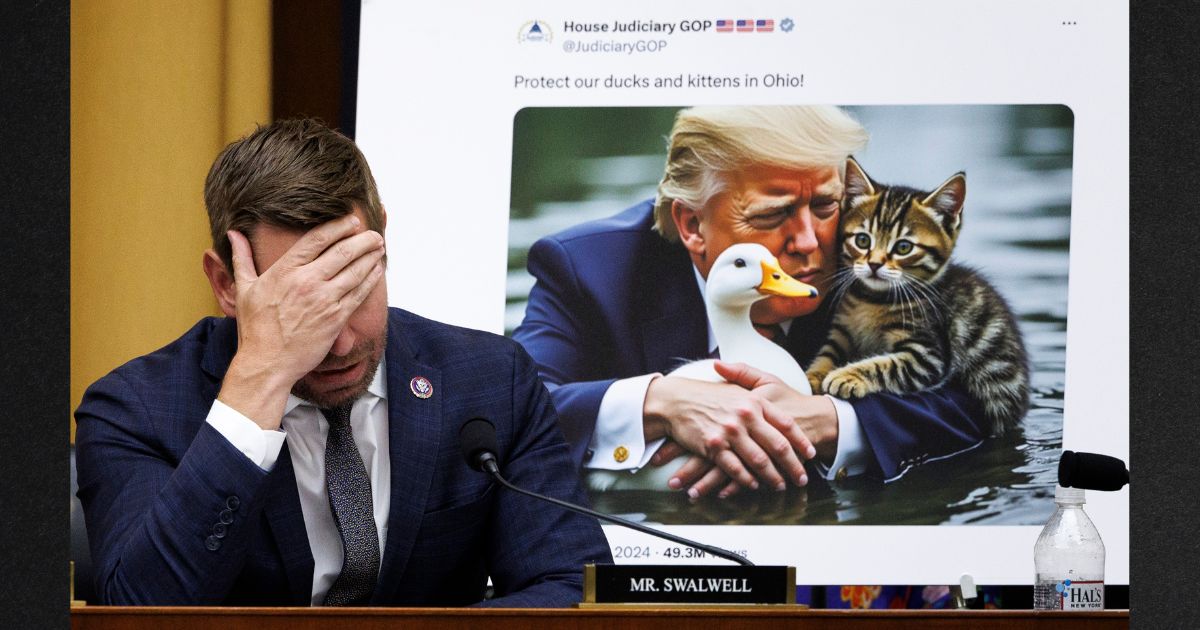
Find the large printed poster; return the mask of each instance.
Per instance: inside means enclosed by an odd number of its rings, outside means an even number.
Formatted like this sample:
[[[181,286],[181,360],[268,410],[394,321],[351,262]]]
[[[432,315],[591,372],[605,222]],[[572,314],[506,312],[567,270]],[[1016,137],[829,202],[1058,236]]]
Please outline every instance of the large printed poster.
[[[1008,106],[867,106],[843,108],[871,135],[867,147],[854,157],[874,180],[931,191],[956,173],[964,173],[966,194],[950,262],[975,269],[1009,305],[1017,320],[1012,335],[1024,344],[1030,386],[1024,396],[1029,411],[1013,416],[1013,431],[945,446],[935,434],[925,450],[941,453],[938,462],[913,462],[882,485],[878,473],[776,492],[768,488],[736,494],[728,500],[689,498],[685,488],[670,489],[661,473],[647,471],[660,481],[635,483],[643,470],[614,473],[585,465],[584,477],[595,507],[659,524],[718,525],[1039,525],[1051,514],[1061,442],[1065,374],[1072,137],[1072,113],[1064,106],[1012,105]],[[698,284],[685,263],[681,276],[651,260],[614,260],[636,256],[628,245],[635,239],[665,240],[647,223],[636,228],[616,217],[655,197],[668,159],[666,142],[678,108],[527,108],[515,115],[505,328],[510,336],[524,321],[522,340],[546,369],[552,387],[569,382],[632,377],[645,370],[666,372],[687,362],[687,343],[663,344],[670,357],[665,363],[641,358],[656,341],[643,339],[645,321],[662,313],[653,302],[684,291],[697,293],[690,306],[702,308]],[[980,336],[987,334],[986,313],[954,310],[926,281],[904,279],[891,286],[879,301],[906,319],[905,326],[960,328]],[[597,267],[597,290],[556,287],[555,273],[589,277],[589,270],[550,269],[543,265],[542,308],[527,309],[535,280],[527,265],[531,245],[543,238],[580,256],[567,262]],[[830,277],[819,280],[832,307],[858,282],[843,259]],[[645,282],[653,285],[629,309],[649,312],[606,314],[606,307]],[[788,107],[745,108],[783,129],[790,120]],[[636,278],[620,275],[629,286],[613,286],[626,264],[637,265]],[[673,312],[671,330],[688,327],[688,312]],[[676,245],[673,256],[691,262],[683,245]],[[885,422],[921,422],[902,413]],[[598,243],[599,255],[588,257],[589,239]],[[788,231],[789,226],[771,224],[762,231]],[[917,227],[916,210],[902,229]],[[824,340],[829,331],[819,327],[810,333]],[[831,233],[840,255],[844,237]],[[803,352],[798,352],[802,369],[810,367]],[[808,258],[796,256],[801,269]]]
[[[416,7],[371,0],[363,2],[356,139],[370,162],[388,213],[388,287],[391,304],[443,321],[511,336],[538,360],[595,507],[741,553],[756,563],[795,565],[798,584],[949,584],[968,572],[978,584],[1031,584],[1034,541],[1052,511],[1057,459],[1064,448],[1128,458],[1129,377],[1128,6],[1119,2],[856,2],[817,4],[770,2],[735,9],[724,3],[456,3]],[[625,384],[620,397],[604,398],[614,384],[767,344],[782,350],[793,371],[811,367],[835,334],[839,305],[870,293],[893,306],[889,314],[849,314],[860,340],[906,328],[924,333],[905,342],[911,356],[904,368],[879,367],[878,384],[899,373],[948,374],[929,364],[931,347],[955,343],[975,384],[916,378],[905,395],[882,389],[861,398],[836,388],[858,424],[838,405],[836,450],[813,423],[812,438],[823,446],[803,485],[791,477],[780,491],[752,473],[759,490],[740,488],[725,499],[727,454],[755,466],[737,436],[700,458],[681,487],[666,485],[686,459],[660,466],[650,453],[665,435],[669,454],[704,450],[693,441],[675,451],[653,408],[635,408],[655,384]],[[864,142],[811,172],[738,171],[743,203],[716,203],[741,215],[671,209],[655,217],[673,127],[681,112],[712,107],[753,110],[782,127],[752,145],[787,136],[784,110],[831,109],[862,127]],[[783,275],[819,290],[820,298],[773,294],[752,311],[742,341],[714,344],[731,326],[711,327],[705,297],[719,262],[686,245],[695,232],[722,245],[758,241]],[[1106,582],[1128,583],[1128,491],[1088,494],[1087,508],[1107,547]],[[714,562],[685,548],[606,524],[610,547],[619,563]],[[945,264],[978,280],[1012,317],[927,289]],[[842,351],[830,372],[879,355],[878,343],[869,351]],[[802,418],[794,399],[773,390],[787,417]],[[766,323],[754,314],[793,307],[790,316]],[[757,250],[740,258],[753,272],[767,259]],[[778,475],[794,473],[789,461],[769,457]],[[726,216],[726,229],[688,228]],[[1012,344],[1023,347],[1025,371],[1016,370]],[[706,494],[689,497],[696,480],[709,479]],[[679,233],[679,241],[661,237],[655,221]],[[809,250],[823,252],[822,263],[800,264]],[[902,285],[889,281],[911,271],[920,281]],[[654,311],[655,325],[628,324]],[[788,382],[812,388],[803,372]],[[884,204],[877,218],[864,209]]]

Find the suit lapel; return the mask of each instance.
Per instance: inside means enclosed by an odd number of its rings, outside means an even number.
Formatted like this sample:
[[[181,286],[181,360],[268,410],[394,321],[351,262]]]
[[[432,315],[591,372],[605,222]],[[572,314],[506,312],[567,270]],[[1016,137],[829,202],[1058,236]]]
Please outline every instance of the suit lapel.
[[[828,337],[829,328],[832,310],[830,306],[830,300],[827,296],[820,306],[811,314],[794,319],[783,345],[790,354],[797,359],[798,363],[805,368],[810,364]]]
[[[687,361],[704,358],[708,355],[708,327],[703,298],[695,280],[693,267],[686,251],[679,244],[671,244],[655,236],[653,251],[646,259],[654,261],[655,273],[642,274],[639,281],[637,306],[641,314],[641,325],[643,360],[642,372],[659,371],[667,372]]]
[[[293,467],[286,442],[269,476],[268,497],[264,506],[264,512],[274,536],[284,563],[290,594],[290,604],[296,606],[309,606],[311,601],[314,560],[309,545]]]
[[[642,322],[643,359],[646,371],[657,371],[668,372],[688,361],[707,357],[707,322],[703,315],[703,307],[683,306],[672,315],[667,315]],[[698,313],[701,317],[694,317]]]
[[[446,393],[442,388],[441,371],[419,362],[403,337],[403,328],[399,324],[397,311],[391,311],[386,355],[388,384],[389,448],[391,467],[391,491],[387,535],[379,580],[371,603],[376,605],[392,602],[404,572],[423,519],[427,496],[434,474],[441,433],[442,415],[441,400]],[[410,388],[411,380],[423,376],[432,386],[432,395],[424,399],[414,395]]]

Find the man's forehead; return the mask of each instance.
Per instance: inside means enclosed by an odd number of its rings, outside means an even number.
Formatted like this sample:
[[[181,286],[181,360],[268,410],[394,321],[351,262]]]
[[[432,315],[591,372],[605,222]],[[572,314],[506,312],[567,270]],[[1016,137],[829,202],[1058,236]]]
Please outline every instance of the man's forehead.
[[[247,235],[258,272],[262,272],[277,260],[308,232],[318,226],[302,227],[275,224],[266,222],[259,222],[254,225]],[[355,233],[368,229],[366,225],[366,216],[356,205],[353,211],[361,220],[360,226],[355,229]],[[341,216],[330,219],[330,221],[337,220]]]
[[[248,237],[251,247],[253,257],[258,273],[265,271],[307,232],[308,229],[264,223],[258,223],[250,231]]]
[[[793,195],[801,192],[822,194],[837,193],[841,191],[842,184],[838,169],[834,167],[794,168],[764,165],[753,165],[743,170],[736,180],[741,185],[754,188],[762,194],[775,195]]]

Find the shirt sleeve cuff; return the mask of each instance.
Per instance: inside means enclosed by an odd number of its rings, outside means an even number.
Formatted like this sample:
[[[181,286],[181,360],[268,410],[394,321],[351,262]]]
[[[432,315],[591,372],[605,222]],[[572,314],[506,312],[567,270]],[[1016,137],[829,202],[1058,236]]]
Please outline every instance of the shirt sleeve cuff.
[[[286,432],[279,430],[264,430],[255,423],[239,412],[219,401],[215,400],[207,417],[206,421],[236,448],[244,454],[255,464],[269,472],[274,466],[286,437]]]
[[[609,470],[636,470],[645,465],[656,450],[666,440],[658,439],[646,444],[643,422],[643,410],[645,398],[650,382],[661,374],[654,373],[615,381],[606,391],[600,405],[594,432],[591,438],[584,464],[585,468]]]
[[[827,396],[833,403],[838,423],[838,441],[834,461],[827,467],[818,461],[817,467],[822,476],[829,480],[838,480],[865,473],[868,469],[870,453],[865,433],[859,423],[855,409],[849,402],[831,396]]]

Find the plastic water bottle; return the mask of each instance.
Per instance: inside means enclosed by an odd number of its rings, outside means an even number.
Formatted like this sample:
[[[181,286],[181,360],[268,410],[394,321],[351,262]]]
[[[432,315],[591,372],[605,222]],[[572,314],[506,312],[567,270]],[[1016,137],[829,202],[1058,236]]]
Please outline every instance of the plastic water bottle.
[[[1034,608],[1056,610],[1102,610],[1104,606],[1104,573],[1105,549],[1099,533],[1083,509],[1085,490],[1058,486],[1055,493],[1056,510],[1047,523],[1038,538],[1034,549],[1035,575],[1034,592]]]

